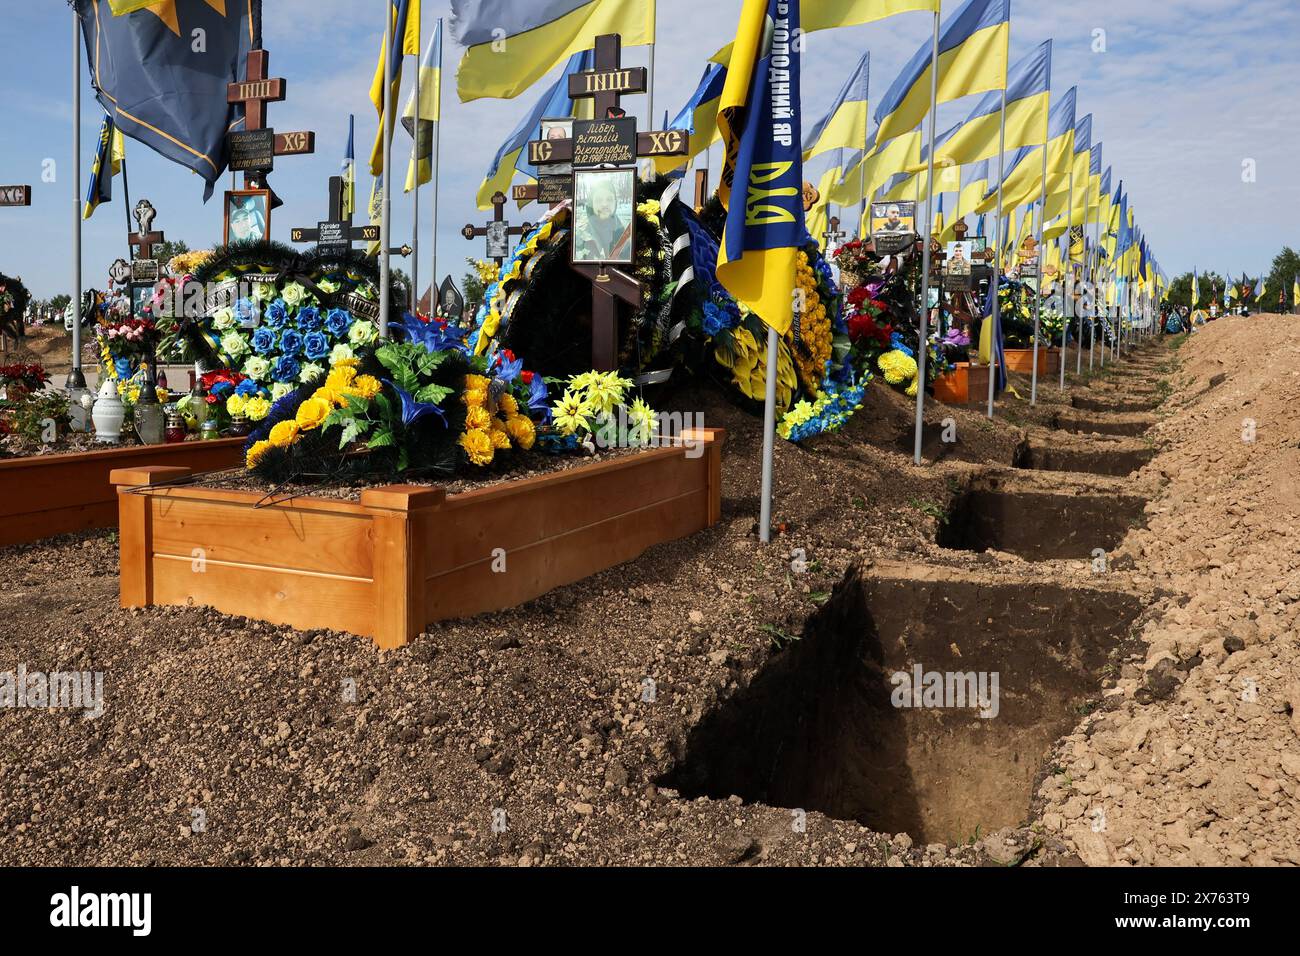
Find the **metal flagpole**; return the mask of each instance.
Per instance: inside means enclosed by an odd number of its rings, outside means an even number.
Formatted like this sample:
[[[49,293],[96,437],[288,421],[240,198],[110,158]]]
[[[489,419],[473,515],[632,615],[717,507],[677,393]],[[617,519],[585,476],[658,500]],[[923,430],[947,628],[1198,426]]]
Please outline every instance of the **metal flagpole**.
[[[927,353],[928,349],[928,296],[931,262],[931,241],[936,134],[940,31],[940,14],[937,9],[934,15],[932,48],[929,117],[927,171],[927,195],[925,228],[922,234],[922,276],[920,296],[921,309],[917,355],[918,370],[914,446],[914,462],[919,466],[922,462],[922,453]]]
[[[393,21],[391,5],[386,2],[386,19],[384,51],[384,79],[382,97],[381,135],[383,139],[382,152],[383,162],[381,195],[380,284],[380,303],[379,334],[381,338],[388,338],[389,313],[391,305],[390,272],[390,228],[391,206],[390,196],[391,170],[391,107],[393,56]]]
[[[1064,258],[1064,266],[1062,278],[1064,312],[1062,334],[1060,378],[1059,385],[1061,391],[1065,390],[1065,370],[1068,353],[1068,335],[1070,323],[1070,313],[1073,309],[1073,298],[1072,238],[1071,231],[1074,179],[1074,170],[1073,155],[1070,159],[1069,188],[1069,198],[1067,208],[1066,252]]]
[[[432,124],[432,190],[433,194],[432,215],[433,232],[432,237],[430,315],[436,315],[435,299],[438,281],[437,276],[437,256],[439,205],[440,159],[441,78],[442,74],[442,51],[440,43],[438,52],[439,56],[436,68],[439,80],[435,87],[435,99],[434,110],[436,118]],[[441,36],[443,23],[439,17],[436,28]],[[455,316],[455,321],[458,325],[463,317]]]
[[[1000,320],[1000,297],[999,292],[1003,263],[1003,247],[1002,223],[1005,167],[1006,85],[1004,81],[1002,92],[999,145],[999,178],[997,208],[997,244],[992,289],[992,314],[990,319],[993,323],[990,338],[989,377],[987,416],[991,420],[994,416],[997,373],[997,344]]]
[[[73,29],[73,60],[72,81],[73,85],[72,156],[73,171],[72,184],[74,220],[72,257],[73,263],[73,292],[71,302],[73,316],[71,368],[64,387],[69,391],[86,388],[86,384],[82,368],[81,304],[82,294],[82,250],[81,167],[80,163],[81,137],[80,125],[81,115],[80,82],[81,60],[79,15],[74,8],[72,15]],[[106,157],[111,163],[111,140]]]
[[[1045,250],[1043,245],[1045,228],[1047,187],[1047,158],[1048,146],[1046,141],[1043,146],[1042,167],[1042,184],[1038,233],[1037,237],[1039,262],[1038,267],[1039,280],[1035,304],[1033,343],[1033,361],[1031,385],[1031,405],[1036,405],[1037,397],[1039,369],[1039,342],[1041,327],[1041,314],[1043,287],[1045,280]]]
[[[410,307],[411,312],[416,312],[419,300],[419,191],[420,183],[419,152],[422,116],[421,87],[421,71],[420,53],[415,55],[414,103],[412,161],[414,172],[412,241]],[[423,50],[423,36],[417,44],[417,50]],[[431,307],[434,301],[431,293]]]
[[[768,330],[764,422],[763,462],[761,485],[761,504],[759,529],[760,543],[768,544],[771,539],[774,446],[775,448],[777,379],[778,371],[778,336],[775,327],[769,326]]]

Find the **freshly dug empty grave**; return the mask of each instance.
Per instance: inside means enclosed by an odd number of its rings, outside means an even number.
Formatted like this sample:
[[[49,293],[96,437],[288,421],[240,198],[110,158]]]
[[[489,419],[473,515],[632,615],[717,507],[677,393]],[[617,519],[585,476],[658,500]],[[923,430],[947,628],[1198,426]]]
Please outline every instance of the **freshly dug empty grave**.
[[[1053,745],[1097,699],[1110,653],[1123,641],[1142,606],[1132,594],[1041,581],[1013,583],[941,569],[900,566],[872,567],[869,577],[852,570],[797,640],[774,657],[748,686],[707,714],[692,733],[674,770],[661,782],[688,798],[741,796],[745,800],[851,819],[882,833],[908,832],[917,842],[959,843],[1001,827],[1021,824],[1029,811],[1034,780]],[[918,669],[928,691],[909,694]]]
[[[1056,429],[1083,434],[1092,433],[1132,437],[1142,436],[1156,424],[1156,417],[1146,414],[1111,414],[1100,412],[1071,411],[1057,413],[1053,425]]]
[[[1003,551],[1031,560],[1091,557],[1097,549],[1109,552],[1122,541],[1129,531],[1143,522],[1145,499],[1127,491],[1127,483],[1102,479],[1084,480],[1067,476],[1006,472],[978,478],[951,500],[946,519],[941,522],[936,542],[943,548],[980,552],[991,550]]]
[[[1042,471],[1084,473],[1120,477],[1128,476],[1150,462],[1155,454],[1155,448],[1135,439],[1116,438],[1106,441],[1090,440],[1062,433],[1058,433],[1049,439],[1031,438],[1018,450],[1015,462],[1017,468]]]
[[[1159,401],[1155,394],[1145,397],[1115,397],[1095,394],[1089,395],[1076,395],[1072,397],[1072,407],[1079,410],[1109,413],[1136,413],[1149,412],[1158,407]]]

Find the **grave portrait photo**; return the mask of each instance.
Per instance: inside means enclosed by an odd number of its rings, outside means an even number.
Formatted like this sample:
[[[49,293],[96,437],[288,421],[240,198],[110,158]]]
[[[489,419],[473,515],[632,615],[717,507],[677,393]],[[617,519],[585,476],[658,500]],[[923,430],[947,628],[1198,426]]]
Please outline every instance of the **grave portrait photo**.
[[[574,123],[573,118],[542,118],[541,123],[541,140],[551,142],[572,140]],[[573,168],[571,161],[570,162],[552,163],[538,166],[539,175],[568,177],[571,173]]]
[[[249,189],[229,191],[225,192],[225,221],[224,242],[266,240],[270,235],[270,194],[268,190]]]
[[[630,264],[633,260],[634,193],[636,172],[633,168],[606,170],[580,170],[575,172],[574,233],[572,259],[574,263],[597,264]]]

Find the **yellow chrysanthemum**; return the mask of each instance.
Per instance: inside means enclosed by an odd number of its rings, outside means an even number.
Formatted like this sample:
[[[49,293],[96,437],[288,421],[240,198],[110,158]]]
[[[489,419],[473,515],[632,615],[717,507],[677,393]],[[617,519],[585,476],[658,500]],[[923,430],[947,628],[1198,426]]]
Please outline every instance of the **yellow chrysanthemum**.
[[[515,445],[526,451],[533,448],[536,440],[536,427],[530,418],[520,415],[516,415],[509,418],[506,423],[506,427]]]
[[[250,448],[246,454],[246,467],[250,470],[256,467],[275,446],[269,441],[258,441]]]
[[[479,389],[486,391],[490,385],[490,381],[487,377],[475,374],[470,374],[465,377],[464,387],[467,391]]]
[[[271,430],[268,441],[276,448],[285,448],[294,443],[298,438],[300,429],[296,421],[288,420],[277,423]]]
[[[302,431],[309,431],[320,427],[332,411],[334,407],[328,402],[313,398],[303,402],[297,411],[295,418],[297,424]]]
[[[237,394],[233,394],[226,400],[226,412],[232,416],[240,416],[244,414],[247,400],[245,396]]]
[[[334,407],[342,407],[345,403],[342,393],[328,387],[323,386],[315,391],[311,397],[315,400],[325,401]]]
[[[244,412],[245,417],[254,422],[259,422],[265,419],[269,415],[272,405],[270,401],[260,396],[253,396],[245,401]]]
[[[502,395],[498,402],[498,408],[501,413],[507,417],[517,415],[519,410],[517,401],[512,394],[507,393]]]
[[[466,453],[470,462],[478,466],[485,466],[492,463],[495,452],[491,436],[485,431],[481,429],[472,429],[460,436],[459,443]]]
[[[381,386],[379,380],[369,375],[361,375],[355,379],[352,388],[352,393],[367,401],[374,398],[380,390]]]
[[[466,428],[470,430],[481,430],[489,428],[492,420],[490,415],[487,410],[481,407],[475,407],[469,409],[466,419]]]
[[[504,425],[494,420],[490,431],[490,435],[494,448],[500,450],[508,450],[511,446],[509,434]]]
[[[461,398],[462,403],[468,408],[482,408],[486,405],[487,399],[487,390],[484,388],[471,388],[462,393]]]
[[[345,392],[351,388],[356,378],[356,369],[354,365],[341,362],[333,367],[326,379],[324,387],[339,392]]]

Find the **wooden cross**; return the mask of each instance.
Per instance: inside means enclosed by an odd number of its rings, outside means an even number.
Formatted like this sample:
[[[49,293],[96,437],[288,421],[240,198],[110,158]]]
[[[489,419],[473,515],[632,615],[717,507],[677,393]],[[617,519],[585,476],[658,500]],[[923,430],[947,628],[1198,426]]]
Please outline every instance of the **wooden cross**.
[[[829,227],[822,237],[825,241],[824,249],[828,254],[834,245],[846,238],[847,233],[840,229],[841,220],[837,217],[831,217],[829,221]]]
[[[296,243],[317,242],[326,247],[335,247],[339,251],[350,250],[354,241],[379,242],[382,228],[378,225],[352,226],[352,215],[343,216],[343,180],[341,176],[332,176],[329,181],[329,218],[313,228],[301,227],[292,228],[290,232],[291,241]],[[322,242],[322,230],[327,235]]]
[[[227,103],[242,103],[245,108],[244,132],[253,132],[266,129],[267,103],[285,101],[288,83],[282,78],[269,78],[269,52],[263,49],[251,50],[247,57],[246,77],[245,81],[227,84]],[[274,135],[273,156],[314,154],[314,131],[297,131]],[[245,188],[251,188],[255,185],[264,185],[267,170],[249,170],[245,172]]]
[[[147,199],[141,199],[136,205],[133,215],[137,223],[137,230],[129,235],[128,241],[132,249],[132,259],[137,260],[152,260],[153,246],[164,243],[164,233],[160,231],[152,231],[152,223],[157,213]]]
[[[467,224],[462,231],[462,235],[469,241],[479,238],[488,237],[492,231],[502,232],[502,226],[492,224],[503,224],[505,237],[519,237],[527,234],[532,228],[532,224],[526,222],[521,226],[511,226],[505,221],[504,208],[507,201],[506,196],[498,191],[493,196],[491,200],[494,207],[494,216],[492,222],[482,227],[476,227],[471,224]],[[504,256],[492,256],[499,269],[504,264]],[[492,248],[489,243],[489,253]]]
[[[12,185],[10,186],[0,186],[0,206],[31,206],[31,185]]]

